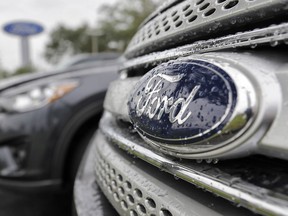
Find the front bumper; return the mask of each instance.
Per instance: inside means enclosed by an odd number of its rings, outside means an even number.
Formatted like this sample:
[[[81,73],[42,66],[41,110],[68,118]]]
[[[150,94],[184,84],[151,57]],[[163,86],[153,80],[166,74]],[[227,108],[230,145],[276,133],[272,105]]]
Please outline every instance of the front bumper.
[[[266,23],[264,28],[250,31],[253,27],[252,20],[258,28],[257,19],[246,20],[244,24],[250,25],[243,33],[233,34],[240,30],[234,27],[227,31],[222,26],[217,30],[222,31],[220,36],[212,34],[207,17],[203,17],[188,28],[186,22],[178,27],[168,29],[163,34],[155,32],[154,36],[146,37],[150,27],[160,20],[166,23],[162,18],[168,14],[172,16],[174,10],[181,14],[185,9],[184,4],[190,4],[190,8],[196,6],[190,1],[180,1],[179,7],[174,6],[152,17],[139,32],[140,38],[136,35],[126,53],[127,60],[121,72],[126,79],[120,81],[114,91],[108,91],[105,106],[106,111],[100,124],[101,130],[94,139],[92,149],[89,154],[94,164],[91,169],[95,173],[93,177],[111,203],[120,215],[231,215],[247,215],[255,213],[266,215],[287,215],[288,210],[287,201],[288,194],[287,179],[287,131],[287,83],[287,62],[285,45],[287,40],[287,23],[279,24],[276,18]],[[271,101],[266,94],[258,94],[261,101],[260,108],[266,107],[267,102],[277,106],[277,116],[270,117],[271,112],[259,112],[267,122],[258,121],[260,126],[266,125],[265,130],[260,130],[264,133],[248,145],[251,149],[239,149],[245,153],[246,158],[218,161],[218,158],[225,158],[223,154],[201,155],[190,160],[176,158],[151,148],[136,134],[132,124],[130,124],[125,97],[131,93],[132,84],[137,81],[137,76],[142,76],[157,65],[170,60],[201,54],[214,56],[216,59],[223,54],[229,63],[233,55],[237,66],[249,67],[249,70],[245,70],[251,79],[259,81],[257,90],[261,92],[270,86],[271,82],[260,82],[263,74],[257,75],[252,68],[262,69],[275,78],[281,88],[272,88],[266,92],[272,95]],[[253,8],[238,6],[231,10],[227,10],[227,15],[224,21],[217,16],[218,12],[211,16],[211,22],[237,26],[232,20],[240,23],[241,16],[252,15],[266,11],[268,15],[271,8],[280,1],[268,1],[266,6],[260,5],[267,1],[253,1],[258,5]],[[190,44],[176,47],[177,43],[185,42],[181,36],[188,36]],[[205,41],[195,42],[197,38],[192,38],[190,34],[184,35],[184,33],[194,33]],[[75,191],[76,200],[80,200],[79,185],[76,184]],[[86,200],[91,209],[96,203],[92,200]],[[223,1],[222,5],[218,1],[217,8],[230,3]],[[246,133],[247,137],[255,135],[258,127],[250,134]],[[261,64],[255,57],[265,60],[266,64]],[[78,201],[77,208],[80,215],[82,207]],[[277,103],[271,102],[277,97],[282,98]],[[266,63],[273,63],[276,67],[267,67]],[[201,32],[197,27],[205,30],[205,37]],[[233,151],[229,158],[236,158]],[[250,1],[244,1],[240,4],[250,4]],[[286,7],[288,1],[281,1]],[[273,22],[277,26],[269,26]],[[213,38],[208,40],[210,33]],[[166,43],[169,39],[173,44]],[[170,46],[176,48],[168,50]],[[204,54],[212,51],[216,53]],[[153,53],[149,51],[159,51]],[[270,15],[265,17],[269,19]],[[141,44],[138,39],[142,40]]]
[[[142,157],[140,154],[137,155],[137,151],[140,146],[135,145],[135,149],[131,146],[132,151],[134,151],[135,155],[127,155],[127,153],[114,145],[112,140],[107,140],[102,132],[99,131],[93,140],[92,145],[86,160],[82,165],[82,168],[75,183],[74,192],[74,198],[78,215],[90,215],[89,212],[95,214],[95,206],[99,205],[95,196],[98,185],[110,202],[120,215],[222,215],[250,215],[251,213],[239,206],[232,205],[224,199],[209,194],[189,183],[180,179],[177,175],[173,176],[165,172],[166,168],[159,169],[137,158],[136,156]],[[152,163],[156,162],[148,158],[145,159]],[[177,167],[171,167],[171,169],[176,171]],[[167,167],[170,162],[167,160]],[[191,173],[191,171],[185,170]]]

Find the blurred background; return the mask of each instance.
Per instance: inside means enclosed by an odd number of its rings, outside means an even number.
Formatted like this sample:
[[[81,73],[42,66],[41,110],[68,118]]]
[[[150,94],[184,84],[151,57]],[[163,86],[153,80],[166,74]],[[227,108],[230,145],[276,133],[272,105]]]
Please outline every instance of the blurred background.
[[[2,27],[6,24],[11,22],[22,21],[35,22],[41,25],[45,29],[42,33],[29,37],[31,61],[31,65],[23,65],[21,62],[21,54],[19,37],[11,35],[6,32],[2,31],[0,35],[0,77],[3,78],[25,73],[48,70],[58,65],[64,64],[73,56],[83,53],[91,53],[113,51],[122,52],[142,21],[153,11],[160,1],[158,0],[112,0],[108,1],[102,0],[88,0],[84,1],[76,0],[24,0],[18,1],[16,0],[0,1],[1,14],[0,15],[0,24]]]
[[[34,74],[46,71],[56,72],[66,67],[65,74],[70,72],[67,67],[77,63],[82,59],[88,58],[90,54],[109,53],[114,53],[118,55],[103,58],[115,59],[123,52],[132,37],[143,20],[160,4],[161,0],[112,0],[108,1],[102,0],[22,0],[2,0],[0,4],[0,24],[1,28],[0,35],[0,85],[4,86],[3,80],[19,75]],[[0,215],[8,216],[21,215],[33,216],[54,215],[71,215],[72,203],[72,191],[52,191],[27,193],[11,189],[7,190],[2,184],[0,188]],[[23,120],[18,128],[24,129],[26,120],[31,122],[28,115],[22,113],[21,109],[27,107],[33,107],[36,103],[45,102],[48,96],[43,94],[46,86],[42,87],[42,94],[37,86],[36,90],[29,87],[28,92],[13,93],[14,86],[5,100],[0,95],[1,105],[1,121],[13,119],[13,125],[17,125],[18,116]],[[23,60],[23,41],[19,35],[9,34],[9,26],[18,22],[35,23],[43,28],[39,33],[26,37],[26,53]],[[32,118],[36,112],[41,116],[46,112],[53,115],[52,111],[57,105],[52,103],[45,108],[36,108],[29,114]],[[1,138],[12,129],[8,128],[6,131],[1,128],[0,134]],[[29,136],[38,135],[32,131]],[[16,156],[20,158],[21,148]],[[18,133],[18,129],[14,129],[13,133]],[[31,54],[27,60],[27,52]],[[57,100],[63,96],[58,94]],[[68,92],[74,88],[68,89],[64,86]],[[12,105],[19,106],[11,109]],[[86,61],[94,61],[93,58]],[[6,125],[0,122],[0,126]],[[15,83],[16,89],[19,84]],[[12,102],[7,105],[6,101]],[[80,79],[91,79],[86,77]],[[11,176],[15,170],[10,172]]]

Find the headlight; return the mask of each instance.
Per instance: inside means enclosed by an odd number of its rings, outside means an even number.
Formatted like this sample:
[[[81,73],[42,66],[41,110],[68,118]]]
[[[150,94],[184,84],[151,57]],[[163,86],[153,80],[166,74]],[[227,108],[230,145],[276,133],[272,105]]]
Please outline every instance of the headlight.
[[[76,88],[78,86],[78,82],[73,80],[74,81],[68,80],[70,81],[64,81],[56,83],[40,85],[26,88],[18,90],[20,89],[13,90],[3,95],[0,100],[0,107],[4,110],[10,112],[24,112],[29,111],[40,108],[59,99]]]

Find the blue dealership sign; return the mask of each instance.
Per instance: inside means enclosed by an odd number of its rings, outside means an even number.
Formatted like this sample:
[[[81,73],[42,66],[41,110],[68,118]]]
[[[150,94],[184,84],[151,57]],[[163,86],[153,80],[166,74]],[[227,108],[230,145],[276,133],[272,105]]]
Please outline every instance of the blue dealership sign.
[[[26,37],[31,35],[35,35],[41,33],[44,29],[42,26],[36,23],[30,22],[18,21],[20,22],[13,22],[5,25],[3,29],[8,33],[11,34],[19,36]]]

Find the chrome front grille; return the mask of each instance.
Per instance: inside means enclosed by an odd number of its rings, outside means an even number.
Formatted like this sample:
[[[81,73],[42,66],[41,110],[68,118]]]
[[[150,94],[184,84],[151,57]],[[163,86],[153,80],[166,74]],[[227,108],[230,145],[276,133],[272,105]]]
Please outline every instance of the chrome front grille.
[[[164,204],[158,198],[156,202],[151,196],[146,193],[146,190],[142,190],[141,187],[137,186],[137,182],[130,183],[129,176],[125,173],[116,166],[108,161],[99,154],[96,153],[95,164],[96,164],[95,171],[98,178],[98,182],[102,187],[104,191],[108,191],[108,196],[113,197],[113,203],[120,207],[122,212],[126,212],[123,214],[128,214],[132,216],[141,215],[157,215],[170,216],[175,215],[171,211],[164,207],[160,207]],[[163,189],[158,189],[159,191],[163,191]],[[133,172],[129,171],[128,173]],[[142,181],[145,179],[141,179]]]
[[[158,168],[162,171],[168,172],[177,179],[180,178],[198,187],[208,191],[214,194],[218,197],[222,197],[232,202],[237,206],[242,206],[251,210],[254,212],[266,215],[287,215],[288,209],[287,201],[288,195],[286,190],[287,184],[285,170],[286,165],[283,161],[264,158],[253,158],[223,162],[207,159],[206,162],[201,160],[194,161],[180,160],[176,160],[172,157],[158,153],[153,150],[127,128],[119,127],[114,117],[110,114],[106,112],[101,122],[101,131],[109,142],[128,152],[134,159],[139,158]],[[165,201],[164,197],[150,196],[148,187],[142,187],[137,183],[143,177],[139,177],[133,182],[132,176],[138,176],[146,170],[137,170],[130,161],[130,168],[121,168],[122,172],[117,168],[121,167],[117,157],[109,147],[105,145],[101,139],[103,135],[99,136],[97,144],[101,146],[95,156],[101,160],[96,159],[96,175],[99,180],[98,182],[103,191],[113,204],[116,209],[121,208],[121,213],[125,215],[123,207],[125,207],[129,197],[123,195],[122,207],[119,193],[123,194],[122,191],[128,187],[123,185],[126,181],[132,185],[131,189],[138,189],[145,195],[140,204],[145,207],[145,198],[151,197],[157,206],[159,202],[163,205],[173,214],[178,215],[182,212],[192,204],[187,204],[187,197],[183,199],[183,207],[180,212],[176,212],[164,205]],[[151,176],[144,178],[144,182],[149,181],[159,174],[159,170],[154,172],[153,171]],[[138,193],[137,190],[133,194],[134,201]],[[158,188],[162,190],[166,187],[162,185]],[[168,183],[167,178],[162,183]],[[122,179],[119,185],[119,179]],[[101,151],[102,157],[99,156]],[[106,152],[105,148],[109,148]],[[264,170],[261,166],[265,166]],[[178,181],[176,185],[180,185]],[[248,215],[247,211],[244,215]]]
[[[282,0],[198,0],[186,0],[164,11],[163,13],[159,12],[159,14],[142,26],[133,38],[128,47],[125,55],[129,58],[141,55],[157,50],[165,49],[169,46],[183,44],[187,41],[192,42],[200,39],[215,38],[215,35],[226,35],[229,33],[235,33],[240,31],[238,30],[248,30],[256,26],[261,26],[259,23],[266,21],[266,25],[272,22],[268,21],[278,19],[285,22],[285,15],[287,12],[287,5],[288,1]]]
[[[274,48],[281,45],[288,45],[288,23],[284,23],[277,25],[272,25],[268,27],[255,29],[255,30],[243,32],[239,32],[236,34],[207,40],[203,40],[195,42],[191,44],[164,51],[160,52],[154,52],[147,55],[142,56],[128,60],[124,62],[122,70],[134,70],[145,67],[151,67],[155,66],[160,63],[166,61],[189,55],[209,52],[216,51],[221,51],[230,49],[245,48],[256,50],[259,47],[267,45],[271,48]],[[133,76],[133,71],[130,75]]]
[[[187,57],[179,58],[178,61],[193,59],[200,59],[211,62],[218,63],[222,62],[223,67],[226,65],[233,67],[248,77],[250,81],[253,81],[253,86],[257,87],[257,96],[259,104],[257,113],[259,114],[251,127],[247,130],[238,138],[232,139],[230,144],[225,145],[222,149],[215,149],[215,151],[203,151],[196,154],[191,154],[185,153],[179,150],[181,146],[176,146],[175,149],[178,148],[175,155],[172,149],[167,150],[166,146],[159,146],[153,145],[156,150],[179,157],[194,159],[213,158],[223,159],[241,157],[253,154],[261,154],[286,160],[288,155],[286,126],[288,119],[287,101],[288,97],[287,92],[288,86],[286,85],[288,77],[287,68],[287,51],[285,51],[286,44],[277,48],[265,47],[258,52],[258,50],[245,50],[221,52],[215,52],[192,55]],[[113,82],[108,90],[104,105],[105,109],[113,114],[116,118],[120,118],[127,122],[130,122],[127,105],[129,96],[133,91],[133,85],[142,78],[140,77],[131,77]],[[166,54],[172,56],[174,52],[167,51]],[[267,78],[270,80],[262,80]]]
[[[102,132],[109,142],[123,149],[133,156],[141,159],[152,165],[194,185],[226,199],[238,206],[242,206],[254,212],[265,215],[287,215],[288,209],[287,201],[288,197],[286,181],[287,153],[287,134],[285,131],[287,128],[287,87],[286,82],[288,78],[287,74],[287,54],[284,43],[287,39],[287,26],[285,24],[277,26],[271,26],[271,32],[278,32],[278,34],[266,34],[260,29],[249,33],[263,35],[263,37],[254,37],[259,42],[272,43],[268,46],[264,46],[263,49],[258,49],[249,45],[249,40],[243,42],[248,49],[244,50],[230,50],[226,52],[215,52],[193,55],[184,58],[203,56],[210,56],[215,57],[214,61],[221,56],[228,60],[235,59],[238,65],[244,65],[255,69],[250,73],[256,75],[256,69],[262,68],[274,74],[277,81],[281,88],[281,94],[275,94],[277,89],[273,88],[274,93],[274,97],[280,96],[281,100],[276,103],[280,106],[279,112],[275,118],[273,124],[263,138],[256,143],[257,149],[253,152],[254,156],[228,161],[224,161],[206,157],[188,161],[173,158],[167,154],[165,155],[147,145],[135,132],[132,125],[129,125],[129,118],[127,108],[127,98],[133,90],[133,85],[142,77],[128,77],[125,79],[116,81],[112,84],[108,91],[105,103],[106,112],[100,125]],[[187,56],[189,52],[181,47],[178,51],[170,50],[159,53],[153,53],[149,56],[145,56],[129,61],[131,64],[127,69],[133,69],[145,68],[145,65],[164,62],[168,59],[181,57],[181,53]],[[283,46],[273,47],[273,41],[282,42]],[[248,56],[247,61],[243,62],[241,55]],[[265,89],[270,82],[261,82]],[[270,157],[260,157],[256,155],[257,153],[266,155]],[[236,48],[231,44],[226,44],[231,48]],[[205,51],[212,51],[207,47]],[[265,60],[261,64],[259,59]],[[269,158],[273,156],[280,159]],[[267,62],[270,66],[264,66]],[[234,36],[229,37],[234,40]],[[264,98],[267,99],[267,93]],[[120,123],[124,121],[124,125]]]
[[[235,207],[223,199],[211,195],[188,183],[183,181],[176,176],[172,176],[164,172],[163,168],[160,170],[140,160],[134,155],[128,155],[123,151],[111,143],[112,139],[106,139],[102,133],[98,132],[96,141],[94,139],[94,146],[91,152],[94,158],[94,164],[96,180],[101,189],[110,202],[120,215],[139,216],[145,215],[154,216],[170,216],[213,215],[248,215],[252,214],[243,208]]]
[[[100,131],[95,142],[96,148],[94,155],[95,159],[95,173],[98,184],[120,215],[209,215],[224,214],[215,207],[225,206],[226,215],[247,215],[254,212],[265,215],[287,215],[288,209],[288,200],[286,168],[288,151],[286,134],[283,125],[287,125],[287,85],[282,84],[288,80],[286,51],[288,38],[288,26],[286,17],[288,0],[194,0],[169,1],[169,7],[164,7],[156,13],[152,14],[142,25],[130,44],[126,52],[127,60],[121,70],[127,79],[115,81],[108,91],[105,103],[105,112],[100,125]],[[254,76],[256,70],[263,66],[259,61],[257,66],[257,58],[264,60],[271,65],[262,71],[269,70],[275,77],[279,90],[275,98],[281,98],[277,103],[277,116],[271,117],[269,123],[259,125],[267,125],[267,130],[253,143],[247,143],[254,148],[249,153],[253,155],[248,158],[248,149],[242,148],[247,154],[245,158],[226,161],[219,157],[199,157],[194,160],[177,159],[170,153],[154,149],[138,136],[130,123],[127,108],[127,98],[133,89],[133,85],[150,69],[162,63],[174,59],[191,58],[203,55],[210,55],[216,59],[221,56],[228,61],[234,59],[237,64],[244,66],[249,65],[251,71],[249,78],[256,80],[262,80]],[[217,203],[206,203],[200,202],[201,198],[197,196],[191,199],[191,194],[200,192],[199,188],[212,193],[206,193],[205,199],[222,200],[226,199],[235,206]],[[189,187],[189,197],[180,187],[185,184]],[[265,95],[260,95],[261,107],[265,106],[264,100],[273,101],[266,98],[262,101]],[[258,87],[258,94],[263,89],[267,89],[261,81]],[[164,174],[158,170],[167,172],[166,177],[159,180],[158,176]],[[230,148],[232,157],[238,154],[236,149]],[[243,61],[242,57],[247,54],[249,61]],[[267,120],[269,113],[261,113]],[[255,136],[256,132],[247,135]],[[241,145],[247,141],[246,137]],[[255,154],[262,154],[267,156],[260,156]],[[268,158],[274,156],[279,159]]]

